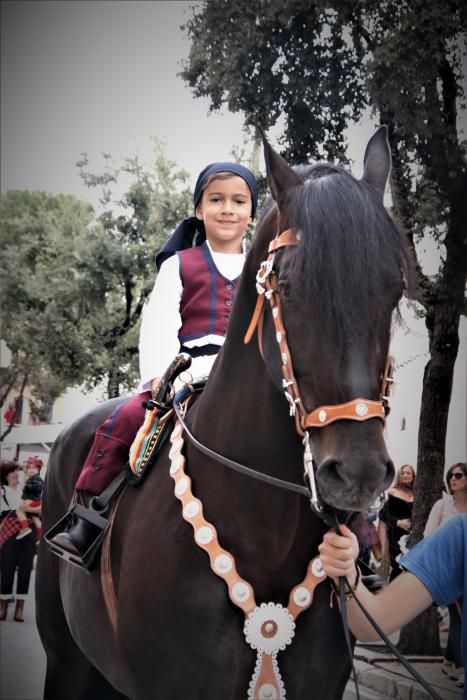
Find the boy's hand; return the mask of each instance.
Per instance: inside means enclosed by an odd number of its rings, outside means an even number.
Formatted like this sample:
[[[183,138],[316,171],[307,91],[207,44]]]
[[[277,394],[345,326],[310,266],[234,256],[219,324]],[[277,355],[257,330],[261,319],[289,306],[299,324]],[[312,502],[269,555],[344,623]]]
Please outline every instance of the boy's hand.
[[[335,579],[344,576],[352,587],[357,577],[355,562],[359,552],[359,548],[356,536],[350,530],[346,525],[338,525],[342,534],[331,531],[325,534],[322,544],[319,546],[320,558],[327,575]]]

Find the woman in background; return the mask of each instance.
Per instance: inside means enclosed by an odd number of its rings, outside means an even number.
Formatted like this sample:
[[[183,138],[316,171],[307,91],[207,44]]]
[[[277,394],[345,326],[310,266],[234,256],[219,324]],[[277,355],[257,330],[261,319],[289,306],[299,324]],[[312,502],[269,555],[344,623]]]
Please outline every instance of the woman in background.
[[[448,494],[444,494],[442,498],[434,503],[425,527],[424,536],[426,537],[435,531],[447,521],[460,514],[467,513],[467,463],[461,462],[452,465],[446,473],[446,481]],[[461,640],[461,628],[462,622],[459,610],[459,602],[448,605],[449,619],[449,630],[442,671],[460,685],[462,684],[464,671],[462,667]]]
[[[411,465],[406,464],[399,469],[396,475],[394,485],[389,489],[387,500],[379,514],[380,522],[386,533],[389,550],[390,570],[389,580],[391,581],[403,572],[399,564],[399,558],[401,554],[401,538],[408,535],[411,530],[411,520],[414,496],[415,470]]]
[[[30,580],[36,548],[36,538],[34,526],[28,535],[19,540],[15,539],[20,527],[16,513],[21,501],[22,489],[19,483],[19,465],[13,461],[1,461],[0,466],[1,489],[0,538],[0,575],[1,579],[0,588],[0,620],[5,620],[7,616],[8,606],[13,594],[13,588],[15,573],[17,568],[16,601],[14,620],[18,622],[24,622],[23,612],[25,600],[28,594]]]

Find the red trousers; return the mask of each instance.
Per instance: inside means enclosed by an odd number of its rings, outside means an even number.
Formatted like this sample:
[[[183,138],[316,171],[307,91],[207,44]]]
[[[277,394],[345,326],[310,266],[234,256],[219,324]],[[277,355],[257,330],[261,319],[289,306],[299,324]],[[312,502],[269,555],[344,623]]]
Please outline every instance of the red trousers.
[[[148,401],[151,397],[151,392],[147,391],[136,395],[130,398],[116,409],[96,431],[93,444],[75,486],[78,489],[87,491],[99,495],[128,462],[130,448],[139,429],[144,421],[145,409],[142,405],[142,401]]]

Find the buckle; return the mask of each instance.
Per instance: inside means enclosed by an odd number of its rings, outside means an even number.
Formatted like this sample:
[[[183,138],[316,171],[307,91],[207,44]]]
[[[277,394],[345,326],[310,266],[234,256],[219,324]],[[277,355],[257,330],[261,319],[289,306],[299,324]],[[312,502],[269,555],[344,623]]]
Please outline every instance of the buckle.
[[[109,521],[91,508],[86,508],[79,504],[74,504],[64,516],[44,534],[44,539],[47,546],[50,551],[70,564],[89,571],[93,568],[103,540],[110,525]],[[74,554],[64,549],[51,540],[58,534],[66,530],[75,515],[89,523],[93,528],[93,539],[91,544],[84,554],[81,556]]]

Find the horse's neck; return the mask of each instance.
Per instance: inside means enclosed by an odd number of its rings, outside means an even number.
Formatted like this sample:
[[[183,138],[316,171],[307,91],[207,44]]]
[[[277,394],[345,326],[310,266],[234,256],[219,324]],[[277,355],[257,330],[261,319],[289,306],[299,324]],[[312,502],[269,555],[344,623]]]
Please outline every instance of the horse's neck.
[[[219,453],[258,471],[299,484],[303,483],[302,448],[299,436],[295,433],[294,422],[289,415],[286,401],[272,385],[265,372],[263,362],[254,360],[254,353],[250,353],[249,361],[243,364],[243,371],[238,372],[221,361],[213,372],[205,390],[193,412],[193,429],[197,438]],[[262,571],[273,575],[276,569],[282,571],[285,562],[293,567],[293,559],[299,570],[306,558],[314,555],[321,536],[320,526],[317,530],[307,502],[304,497],[238,474],[218,463],[201,457],[192,449],[188,449],[188,471],[192,470],[198,495],[204,503],[206,513],[218,530],[221,541],[223,533],[227,538],[233,533],[234,540],[241,543],[240,549],[248,570],[248,562],[255,561]]]

